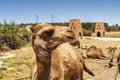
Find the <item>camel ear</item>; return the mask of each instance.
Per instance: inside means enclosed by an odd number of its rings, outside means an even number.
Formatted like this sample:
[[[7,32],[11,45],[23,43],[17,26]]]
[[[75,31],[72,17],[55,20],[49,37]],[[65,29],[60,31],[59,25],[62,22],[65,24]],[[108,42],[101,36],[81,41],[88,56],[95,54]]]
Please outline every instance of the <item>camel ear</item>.
[[[31,25],[27,25],[26,28],[28,32],[32,35],[36,35],[35,34],[33,27]]]

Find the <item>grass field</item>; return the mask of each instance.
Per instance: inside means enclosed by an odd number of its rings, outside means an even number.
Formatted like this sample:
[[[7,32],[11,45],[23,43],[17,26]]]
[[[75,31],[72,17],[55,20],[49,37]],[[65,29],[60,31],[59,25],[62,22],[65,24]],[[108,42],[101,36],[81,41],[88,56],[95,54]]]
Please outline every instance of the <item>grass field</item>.
[[[95,59],[85,59],[85,63],[88,67],[90,69],[94,72],[96,76],[94,77],[92,77],[86,73],[84,73],[84,79],[87,80],[113,80],[114,75],[116,70],[117,65],[116,64],[116,57],[120,52],[120,44],[119,46],[120,42],[120,41],[106,41],[94,40],[88,39],[84,40],[85,39],[81,40],[81,45],[93,46],[94,45],[102,49],[105,55],[108,56],[107,50],[108,51],[106,48],[111,47],[109,46],[113,47],[117,47],[117,49],[115,53],[114,62],[115,67],[114,65],[114,67],[109,69],[108,66],[108,64],[109,60]],[[117,80],[120,80],[120,75],[119,75]]]
[[[1,64],[0,73],[0,80],[18,80],[16,79],[25,80],[31,80],[29,79],[30,71],[30,67],[32,63],[32,61],[34,54],[32,48],[33,47],[25,47],[17,50],[13,50],[9,52],[12,54],[16,54],[16,56],[12,58],[0,59],[1,62],[3,62],[2,66]],[[3,54],[0,54],[2,56],[6,55],[4,54],[6,53],[1,53]]]
[[[120,32],[106,32],[106,37],[113,37],[118,38],[119,37],[120,39]]]
[[[25,47],[17,50],[13,50],[9,51],[11,54],[15,55],[14,57],[10,58],[11,57],[7,58],[1,58],[1,57],[5,56],[5,53],[1,53],[0,55],[0,80],[30,80],[29,76],[30,74],[30,69],[32,62],[34,58],[34,54],[33,50],[31,46],[27,46]],[[112,68],[108,69],[108,60],[94,59],[85,59],[85,63],[88,67],[89,69],[93,71],[96,75],[95,77],[91,77],[91,76],[84,72],[84,80],[112,80],[113,77],[116,69],[116,66]],[[110,47],[108,46],[117,47],[117,49],[115,53],[115,56],[117,56],[120,51],[120,41],[106,41],[108,42],[104,41],[88,39],[82,39],[81,41],[80,39],[81,45],[85,45],[90,46],[94,45],[100,48],[104,51],[105,55],[107,55],[107,50],[106,48]],[[116,58],[114,61],[114,64],[116,64]],[[120,80],[120,74],[118,77],[118,80]],[[111,34],[110,32],[109,34]],[[118,34],[117,32],[116,34]]]
[[[106,32],[105,35],[107,37],[120,38],[120,32]],[[92,33],[92,36],[95,36],[95,33]]]

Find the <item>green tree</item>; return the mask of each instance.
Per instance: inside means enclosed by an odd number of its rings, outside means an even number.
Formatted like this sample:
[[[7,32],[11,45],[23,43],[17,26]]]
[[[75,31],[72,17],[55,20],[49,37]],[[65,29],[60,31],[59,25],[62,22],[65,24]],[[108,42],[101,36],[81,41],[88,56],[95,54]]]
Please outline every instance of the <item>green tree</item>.
[[[95,23],[91,23],[90,22],[86,23],[82,23],[82,27],[93,32],[94,32],[95,28]]]
[[[86,36],[91,36],[92,35],[92,31],[87,29],[83,28],[83,35]]]
[[[116,24],[117,27],[120,25]]]

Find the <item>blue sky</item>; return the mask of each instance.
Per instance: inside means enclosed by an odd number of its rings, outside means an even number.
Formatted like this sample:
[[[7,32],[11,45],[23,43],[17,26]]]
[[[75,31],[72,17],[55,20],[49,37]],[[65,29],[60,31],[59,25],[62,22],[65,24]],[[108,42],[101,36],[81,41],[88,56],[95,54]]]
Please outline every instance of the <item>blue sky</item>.
[[[81,20],[81,22],[106,22],[110,25],[115,24],[119,24],[120,26],[120,0],[0,0],[0,21],[2,24],[3,20],[6,20],[8,22],[15,20],[16,23],[27,23],[36,22],[36,13],[38,16],[38,22],[51,22],[51,15],[53,15],[53,21],[56,22],[67,22],[71,19],[72,19],[76,18]]]

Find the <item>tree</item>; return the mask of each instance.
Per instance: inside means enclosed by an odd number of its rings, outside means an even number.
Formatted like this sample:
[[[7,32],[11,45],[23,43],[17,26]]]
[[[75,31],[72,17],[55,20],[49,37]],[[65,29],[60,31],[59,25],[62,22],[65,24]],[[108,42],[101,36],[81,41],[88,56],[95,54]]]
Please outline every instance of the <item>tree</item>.
[[[87,23],[82,23],[82,27],[88,30],[91,30],[93,33],[95,29],[95,23],[91,23],[89,22]]]
[[[117,27],[120,25],[116,24]]]

